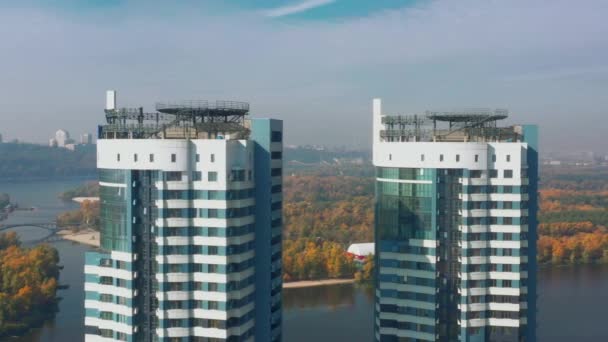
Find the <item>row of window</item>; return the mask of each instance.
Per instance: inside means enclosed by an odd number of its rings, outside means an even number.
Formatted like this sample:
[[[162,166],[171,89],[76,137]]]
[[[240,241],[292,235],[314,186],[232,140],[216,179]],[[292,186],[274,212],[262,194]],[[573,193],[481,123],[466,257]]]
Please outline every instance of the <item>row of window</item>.
[[[528,201],[465,201],[464,208],[468,210],[483,209],[528,209]]]
[[[94,335],[116,340],[121,341],[127,341],[128,339],[128,335],[124,333],[120,332],[114,332],[113,330],[109,329],[101,329],[97,327],[91,326],[85,326],[85,334],[90,335]]]
[[[380,304],[380,311],[388,313],[395,313],[409,315],[420,317],[435,317],[435,313],[433,310],[417,308],[409,306],[402,306],[394,304]]]
[[[461,269],[466,272],[486,272],[490,271],[495,272],[514,272],[527,271],[527,263],[519,264],[497,264],[491,263],[493,264],[462,264]]]
[[[462,217],[462,224],[465,225],[523,225],[528,224],[528,216],[523,216],[521,217]]]
[[[427,333],[434,333],[434,325],[429,325],[419,324],[408,322],[403,322],[395,320],[381,319],[380,322],[380,327],[385,328],[395,328],[401,330],[407,330],[420,332]]]
[[[519,241],[526,240],[528,235],[525,231],[521,233],[468,233],[462,234],[462,241],[486,241],[490,240],[501,241]]]
[[[254,259],[252,258],[243,261],[230,263],[226,265],[220,264],[204,264],[200,263],[178,264],[155,264],[154,267],[155,271],[178,273],[191,273],[195,272],[202,273],[230,273],[244,271],[254,266]],[[192,287],[188,287],[187,283],[183,283],[184,289],[182,290],[194,289],[198,289],[196,281]]]
[[[498,177],[499,173],[499,170],[493,169],[487,171],[479,170],[473,170],[469,171],[469,177],[472,178],[480,178],[484,177],[493,178],[500,178]],[[505,170],[501,170],[503,171],[503,178],[513,178],[513,170],[507,170],[509,169]],[[521,169],[521,178],[526,178],[527,176],[527,169]]]
[[[192,190],[194,189],[186,190],[160,190],[156,195],[155,199],[171,200],[171,199],[194,200],[239,200],[253,198],[255,195],[255,188],[247,188],[249,189],[231,190]]]
[[[469,319],[491,318],[510,319],[519,319],[520,315],[525,317],[525,309],[521,313],[518,311],[501,311],[492,310],[488,311],[470,311],[466,313],[466,318]]]
[[[255,213],[255,206],[249,206],[245,207],[221,209],[209,208],[166,208],[160,209],[160,215],[164,218],[219,218],[223,219],[228,218],[240,218],[252,215]]]
[[[188,255],[192,254],[205,255],[215,255],[224,256],[240,254],[247,252],[255,248],[255,243],[252,241],[240,245],[218,246],[198,246],[194,245],[174,246],[168,246],[166,245],[159,247],[161,253],[165,255]]]
[[[526,301],[525,295],[514,296],[500,295],[481,295],[477,296],[471,296],[465,297],[468,303],[469,304],[492,303],[514,304],[518,304]]]
[[[465,257],[487,256],[526,256],[528,251],[526,247],[520,248],[471,248],[463,249],[463,253]]]
[[[254,224],[250,224],[242,226],[222,228],[212,227],[163,227],[159,233],[159,236],[163,236],[167,237],[171,236],[208,237],[229,237],[246,235],[254,232],[255,226]]]
[[[527,286],[527,278],[523,278],[518,280],[506,280],[494,279],[472,280],[463,280],[461,286],[465,288],[486,288],[490,287],[511,288],[518,288]]]
[[[151,163],[155,162],[155,154],[151,153],[149,154],[148,155],[148,161]],[[173,163],[177,162],[177,155],[175,154],[171,154],[170,157],[171,162]],[[210,154],[209,157],[210,162],[213,163],[215,162],[215,154]],[[133,153],[133,160],[134,162],[138,162],[139,158],[139,156],[136,152],[134,155]],[[121,155],[119,152],[116,156],[117,163],[121,161]],[[195,159],[197,163],[200,162],[200,155],[196,153]]]
[[[508,185],[498,186],[476,185],[463,186],[463,193],[474,194],[486,194],[490,193],[503,194],[524,194],[528,193],[528,187],[524,185],[520,186],[514,186]]]
[[[511,155],[506,153],[505,157],[505,161],[507,162],[511,162]],[[460,162],[461,158],[460,159],[460,154],[456,154],[455,156],[455,160],[456,162]],[[492,158],[492,162],[496,162],[497,160],[497,155],[493,153]],[[420,154],[420,159],[423,163],[425,160],[425,154]],[[444,154],[440,154],[439,157],[439,161],[442,162],[444,161]],[[479,154],[475,154],[474,159],[475,162],[479,162]],[[393,155],[389,155],[389,160],[391,160]]]
[[[128,305],[128,300],[126,297],[118,296],[110,294],[106,294],[102,293],[103,294],[99,294],[99,301],[107,303],[113,303],[121,305]]]

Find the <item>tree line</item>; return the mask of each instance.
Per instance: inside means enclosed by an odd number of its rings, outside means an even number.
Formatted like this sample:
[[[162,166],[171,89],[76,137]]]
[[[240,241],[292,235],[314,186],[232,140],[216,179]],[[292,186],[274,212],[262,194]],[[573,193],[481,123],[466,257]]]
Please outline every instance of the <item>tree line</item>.
[[[23,332],[31,327],[39,324],[45,319],[56,312],[57,304],[56,292],[59,273],[59,256],[56,249],[48,245],[40,245],[33,248],[24,248],[20,246],[20,242],[15,232],[0,233],[0,338]]]
[[[0,179],[8,179],[12,180],[27,179],[41,179],[96,175],[96,150],[94,145],[88,146],[84,146],[73,151],[61,148],[53,148],[41,145],[24,143],[2,143],[0,146]]]

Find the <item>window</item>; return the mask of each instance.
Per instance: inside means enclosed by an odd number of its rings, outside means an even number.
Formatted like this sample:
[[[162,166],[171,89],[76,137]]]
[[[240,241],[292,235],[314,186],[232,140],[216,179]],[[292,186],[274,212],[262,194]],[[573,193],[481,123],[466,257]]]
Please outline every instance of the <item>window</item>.
[[[280,168],[272,168],[271,171],[271,176],[275,177],[283,175],[282,174],[282,169]]]
[[[195,160],[197,163],[200,162],[200,154],[196,154],[195,159]]]
[[[423,162],[425,159],[425,155],[423,154],[421,154],[421,161]]]
[[[282,132],[280,131],[272,131],[271,134],[271,142],[282,142]]]
[[[470,178],[481,178],[482,174],[481,170],[474,170],[470,171]]]
[[[245,181],[245,170],[231,170],[230,176],[230,180],[233,181]]]
[[[208,181],[211,182],[216,182],[217,180],[217,172],[213,171],[209,172],[208,173]]]
[[[100,312],[100,318],[104,320],[111,320],[113,319],[112,312],[107,312],[104,311]]]
[[[513,193],[513,186],[504,186],[503,189],[503,193]]]
[[[112,285],[113,283],[113,278],[111,277],[105,276],[101,276],[100,279],[100,284],[105,285]]]
[[[113,338],[113,330],[109,329],[99,329],[100,336],[107,338]]]
[[[200,171],[193,171],[192,174],[192,180],[195,181],[201,181],[202,179],[202,172]]]
[[[182,306],[182,301],[168,301],[168,308],[171,309],[182,309],[183,305]]]
[[[508,153],[506,156],[506,161],[509,162],[511,161],[511,157]]]
[[[117,161],[120,162],[120,154],[117,154]]]
[[[209,246],[208,249],[208,255],[218,255],[218,247],[216,246]]]
[[[166,172],[164,173],[165,179],[165,181],[180,181],[182,180],[182,176],[181,172],[175,172],[169,171],[171,172]]]
[[[459,162],[460,160],[460,155],[458,154],[456,154],[456,162]]]
[[[100,294],[100,298],[99,298],[101,302],[112,302],[113,300],[113,295],[109,294]]]
[[[176,161],[176,154],[171,154],[171,162],[175,163]]]
[[[479,161],[479,155],[476,154],[474,159],[476,163],[477,162]]]
[[[176,282],[174,283],[169,283],[169,290],[172,291],[181,291],[183,290],[183,286],[182,283],[178,283]]]
[[[271,152],[271,159],[282,159],[282,152]]]
[[[388,157],[389,161],[392,160],[392,154],[389,154],[389,159]]]
[[[439,159],[442,163],[444,159],[444,155],[442,154],[440,154],[440,157]]]
[[[211,154],[210,157],[210,162],[213,163],[215,162],[215,154]]]
[[[150,162],[154,162],[154,154],[149,154],[149,160]]]
[[[133,155],[134,162],[137,162],[138,160],[138,155],[136,154]]]
[[[490,179],[491,178],[497,178],[498,176],[498,170],[489,170]]]
[[[182,320],[178,319],[170,319],[169,322],[169,327],[173,328],[176,327],[181,327],[182,325]]]
[[[208,213],[207,217],[210,218],[217,218],[218,216],[218,209],[208,209]]]
[[[492,157],[492,162],[496,162],[496,154],[493,154]]]
[[[513,209],[513,202],[509,201],[505,201],[507,202],[503,202],[503,209]]]
[[[513,178],[513,170],[504,170],[504,178]]]

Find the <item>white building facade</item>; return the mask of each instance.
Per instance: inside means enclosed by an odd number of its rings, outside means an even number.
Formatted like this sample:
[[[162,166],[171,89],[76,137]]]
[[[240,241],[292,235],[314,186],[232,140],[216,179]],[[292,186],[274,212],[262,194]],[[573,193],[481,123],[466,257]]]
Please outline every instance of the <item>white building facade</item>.
[[[101,252],[88,253],[85,268],[86,341],[281,341],[281,322],[282,122],[269,119],[236,120],[239,126],[218,124],[215,116],[245,115],[248,109],[216,103],[178,106],[181,112],[175,116],[191,115],[190,122],[200,120],[184,131],[182,124],[147,130],[142,128],[125,130],[129,125],[110,124],[101,127],[97,146],[101,209]],[[129,110],[106,109],[106,116],[129,116]]]
[[[389,116],[382,113],[380,99],[373,102],[374,125],[373,160],[376,170],[376,275],[375,336],[377,341],[535,341],[536,317],[536,233],[538,150],[536,126],[499,127],[495,122],[506,117],[506,111],[477,110],[458,112],[428,112],[424,115],[410,116]]]

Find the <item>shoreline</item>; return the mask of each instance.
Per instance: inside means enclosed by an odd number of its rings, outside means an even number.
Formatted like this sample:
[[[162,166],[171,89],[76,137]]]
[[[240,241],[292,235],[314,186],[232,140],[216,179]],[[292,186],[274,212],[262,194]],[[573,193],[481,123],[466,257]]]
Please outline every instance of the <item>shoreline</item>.
[[[94,247],[100,247],[100,232],[88,229],[81,231],[75,233],[67,229],[63,229],[56,234],[62,238],[62,239]]]
[[[351,279],[333,279],[311,280],[295,281],[293,282],[283,283],[283,289],[296,288],[300,288],[313,287],[333,285],[355,283],[355,279],[353,278]]]

